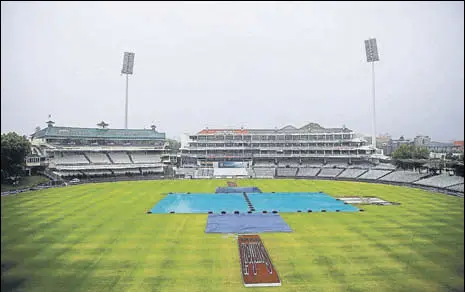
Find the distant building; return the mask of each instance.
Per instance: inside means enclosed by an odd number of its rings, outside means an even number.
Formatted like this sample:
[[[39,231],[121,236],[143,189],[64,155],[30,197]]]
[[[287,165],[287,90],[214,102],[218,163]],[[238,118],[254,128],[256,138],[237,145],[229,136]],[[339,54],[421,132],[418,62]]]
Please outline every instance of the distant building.
[[[425,146],[431,151],[429,152],[440,153],[455,153],[460,152],[460,146],[454,145],[454,143],[450,142],[439,142],[431,141],[430,143]]]
[[[386,154],[388,149],[388,146],[392,138],[389,134],[382,134],[376,138],[376,144],[377,149],[381,149],[384,154]]]
[[[384,150],[385,155],[387,155],[391,156],[394,151],[402,145],[412,145],[414,142],[411,140],[405,139],[402,135],[399,139],[395,140],[391,139],[387,144],[385,152]]]
[[[419,135],[414,138],[414,145],[418,147],[426,146],[431,143],[431,138],[429,136],[425,136]]]
[[[464,152],[464,142],[463,140],[461,141],[453,141],[453,145],[457,147],[457,148],[460,152]]]

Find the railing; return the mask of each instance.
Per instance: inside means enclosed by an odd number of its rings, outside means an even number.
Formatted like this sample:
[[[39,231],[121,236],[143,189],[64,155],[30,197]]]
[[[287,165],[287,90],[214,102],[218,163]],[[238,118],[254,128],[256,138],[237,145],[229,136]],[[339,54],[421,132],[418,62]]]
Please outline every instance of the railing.
[[[354,146],[314,146],[310,147],[302,146],[284,146],[282,147],[193,147],[181,149],[181,151],[218,151],[222,150],[223,151],[232,150],[243,151],[241,150],[250,151],[254,151],[252,150],[259,151],[259,150],[266,151],[358,151],[356,150],[362,151],[371,150],[365,146],[356,147]]]
[[[95,164],[81,165],[60,165],[55,167],[59,170],[96,170],[125,169],[140,168],[144,168],[151,167],[149,168],[157,167],[161,167],[164,165],[161,163],[142,163],[138,164],[134,163],[134,164],[130,163],[132,164],[103,164],[99,165]]]
[[[162,146],[156,147],[158,146],[66,146],[68,147],[64,147],[57,149],[60,152],[75,152],[80,151],[95,152],[108,151],[110,152],[115,151],[113,152],[122,151],[131,151],[135,152],[140,151],[159,151],[161,152],[166,150]]]

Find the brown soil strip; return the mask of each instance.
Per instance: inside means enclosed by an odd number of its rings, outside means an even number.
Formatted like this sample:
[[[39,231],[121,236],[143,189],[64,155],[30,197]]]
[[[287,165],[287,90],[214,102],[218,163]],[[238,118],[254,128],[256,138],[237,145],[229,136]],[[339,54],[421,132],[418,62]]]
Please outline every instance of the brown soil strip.
[[[238,243],[241,266],[241,272],[244,284],[246,287],[267,286],[281,286],[281,282],[268,254],[259,236],[257,235],[238,235]]]

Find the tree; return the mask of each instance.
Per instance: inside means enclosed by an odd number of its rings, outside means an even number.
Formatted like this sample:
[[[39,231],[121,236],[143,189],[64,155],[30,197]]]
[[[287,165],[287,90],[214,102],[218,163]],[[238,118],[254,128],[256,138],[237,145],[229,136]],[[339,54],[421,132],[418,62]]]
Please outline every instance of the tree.
[[[171,151],[175,150],[176,151],[180,149],[181,145],[182,144],[178,141],[171,139],[167,139],[168,145],[169,143],[169,148]]]
[[[425,147],[416,147],[414,146],[415,149],[414,154],[414,158],[417,159],[428,159],[429,157],[430,151]]]
[[[413,154],[414,148],[413,150],[414,145],[401,144],[393,153],[392,156],[395,159],[411,159],[413,158]]]
[[[25,162],[25,158],[31,151],[31,145],[29,141],[23,136],[18,135],[14,131],[9,133],[1,135],[1,160],[2,180],[7,177],[21,175]]]
[[[428,159],[429,157],[429,150],[425,147],[416,147],[415,145],[411,145],[403,144],[393,152],[392,157],[395,159]]]

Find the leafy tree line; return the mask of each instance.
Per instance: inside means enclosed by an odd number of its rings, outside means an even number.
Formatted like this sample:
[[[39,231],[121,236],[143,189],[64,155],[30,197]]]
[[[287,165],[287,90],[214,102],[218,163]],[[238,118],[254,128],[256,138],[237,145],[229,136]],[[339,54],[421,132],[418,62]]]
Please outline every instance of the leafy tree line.
[[[428,159],[430,154],[429,150],[425,147],[418,147],[414,145],[408,145],[404,144],[399,147],[393,152],[392,157],[395,159]]]
[[[25,136],[21,136],[14,132],[9,132],[11,133],[1,134],[1,182],[4,183],[7,178],[14,176],[19,176],[23,175],[23,171],[25,164],[25,157],[30,154],[31,145]]]

